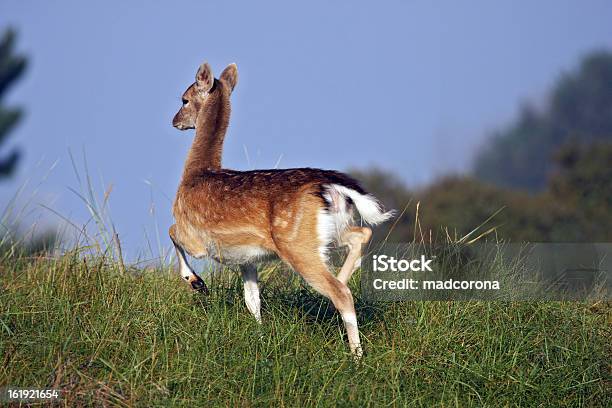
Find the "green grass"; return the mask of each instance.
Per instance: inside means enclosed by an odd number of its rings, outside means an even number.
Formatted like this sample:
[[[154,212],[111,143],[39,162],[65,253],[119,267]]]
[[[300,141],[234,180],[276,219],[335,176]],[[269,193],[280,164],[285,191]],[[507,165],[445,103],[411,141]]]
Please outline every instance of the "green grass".
[[[386,304],[366,304],[358,298],[357,281],[353,280],[365,357],[357,364],[351,359],[340,320],[324,299],[300,287],[268,284],[262,292],[264,326],[260,327],[245,308],[238,280],[213,290],[209,298],[193,293],[172,271],[148,269],[121,275],[119,267],[96,257],[86,259],[69,254],[58,259],[7,258],[0,263],[0,384],[24,387],[57,387],[63,389],[65,406],[370,406],[533,406],[550,407],[608,406],[612,405],[610,369],[611,309],[609,304],[590,305],[582,303],[409,302]]]

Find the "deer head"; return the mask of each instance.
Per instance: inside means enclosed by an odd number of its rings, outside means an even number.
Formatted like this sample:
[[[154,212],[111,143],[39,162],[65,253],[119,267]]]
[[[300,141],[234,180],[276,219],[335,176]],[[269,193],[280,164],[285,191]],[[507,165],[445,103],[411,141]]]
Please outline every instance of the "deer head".
[[[231,64],[226,67],[218,79],[214,78],[211,67],[208,63],[203,63],[199,68],[196,74],[195,82],[189,86],[182,96],[182,106],[174,117],[172,123],[174,127],[180,130],[195,129],[199,115],[205,110],[207,103],[216,92],[226,92],[231,93],[237,83],[238,77],[238,73],[236,64]]]

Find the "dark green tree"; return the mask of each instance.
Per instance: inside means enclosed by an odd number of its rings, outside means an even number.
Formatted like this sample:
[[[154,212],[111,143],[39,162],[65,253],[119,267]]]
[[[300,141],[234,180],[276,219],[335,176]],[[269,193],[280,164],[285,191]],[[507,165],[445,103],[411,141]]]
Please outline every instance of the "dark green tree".
[[[595,143],[590,145],[568,144],[561,149],[556,156],[557,168],[549,182],[549,190],[557,202],[562,202],[574,208],[584,221],[584,230],[588,231],[592,240],[607,241],[612,240],[612,143]]]
[[[398,214],[405,208],[403,216],[377,228],[373,239],[378,242],[386,237],[390,227],[395,224],[389,235],[389,242],[402,242],[421,239],[445,242],[448,235],[455,240],[477,229],[472,238],[495,227],[494,238],[516,242],[611,242],[612,236],[612,143],[576,144],[571,143],[562,147],[553,157],[553,169],[545,190],[536,194],[510,189],[505,189],[464,176],[448,176],[420,189],[409,190],[395,174],[375,169],[350,172],[388,208],[398,209]],[[417,217],[416,207],[417,201],[420,205]]]
[[[8,108],[4,106],[2,102],[7,91],[10,87],[23,73],[27,64],[26,57],[14,54],[14,47],[16,35],[13,29],[7,29],[0,40],[0,146],[4,145],[10,132],[22,117],[22,110],[18,108]],[[12,174],[20,157],[20,153],[18,149],[14,149],[8,153],[0,155],[0,178],[4,178]]]
[[[515,123],[495,133],[488,144],[484,146],[476,157],[474,173],[478,179],[501,186],[535,191],[544,189],[553,171],[553,157],[560,148],[569,142],[588,144],[596,142],[612,142],[612,53],[602,51],[593,53],[584,58],[578,69],[561,77],[554,87],[545,109],[539,111],[529,107],[524,108]]]

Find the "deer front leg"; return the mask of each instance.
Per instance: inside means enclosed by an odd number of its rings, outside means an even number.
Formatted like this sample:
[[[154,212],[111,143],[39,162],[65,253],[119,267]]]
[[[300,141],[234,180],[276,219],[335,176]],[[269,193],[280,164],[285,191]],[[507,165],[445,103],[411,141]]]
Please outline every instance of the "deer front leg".
[[[362,245],[367,243],[370,240],[372,232],[368,227],[351,227],[342,237],[342,245],[348,246],[349,252],[345,261],[340,271],[338,272],[337,277],[342,283],[347,284],[355,270],[360,266],[362,253]]]
[[[244,284],[244,292],[245,302],[248,309],[254,316],[258,323],[262,324],[260,306],[261,308],[259,289],[257,279],[257,267],[253,264],[242,264],[240,268]]]
[[[210,293],[206,285],[202,279],[195,273],[188,263],[186,257],[185,251],[183,248],[178,242],[176,238],[175,225],[172,225],[169,230],[169,234],[175,248],[177,256],[179,263],[179,272],[181,276],[185,281],[189,283],[194,290],[206,294]]]

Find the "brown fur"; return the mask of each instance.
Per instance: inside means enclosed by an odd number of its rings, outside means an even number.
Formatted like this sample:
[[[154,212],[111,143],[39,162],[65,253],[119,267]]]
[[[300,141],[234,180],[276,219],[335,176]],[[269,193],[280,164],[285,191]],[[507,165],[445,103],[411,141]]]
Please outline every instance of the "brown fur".
[[[327,205],[321,197],[322,185],[335,183],[354,184],[356,189],[361,189],[353,180],[338,172],[304,168],[300,169],[250,171],[217,170],[195,171],[187,168],[179,188],[174,207],[174,214],[180,227],[184,222],[194,226],[199,230],[207,230],[211,239],[233,245],[260,245],[271,251],[278,252],[277,240],[287,240],[286,232],[298,228],[296,215],[302,213],[307,203],[318,211]],[[199,248],[195,253],[202,253],[207,243],[193,244]],[[316,224],[312,232],[316,237]]]
[[[289,264],[316,290],[330,298],[345,320],[351,351],[357,355],[361,353],[352,296],[346,284],[361,254],[361,245],[368,242],[371,232],[368,228],[350,228],[343,238],[342,244],[349,246],[349,255],[339,275],[340,280],[331,274],[320,253],[321,245],[317,224],[319,215],[330,206],[323,197],[324,186],[337,183],[362,194],[366,194],[356,181],[339,172],[307,168],[279,170],[236,171],[221,168],[222,148],[230,117],[230,95],[237,82],[237,71],[234,64],[227,67],[219,79],[215,79],[207,63],[198,68],[195,82],[183,94],[183,105],[173,120],[173,125],[181,130],[195,128],[196,135],[188,155],[173,208],[176,224],[169,230],[180,260],[185,261],[183,249],[193,257],[211,256],[223,262],[226,249],[255,248],[259,251],[274,253]],[[203,283],[197,274],[183,276],[193,285]]]

